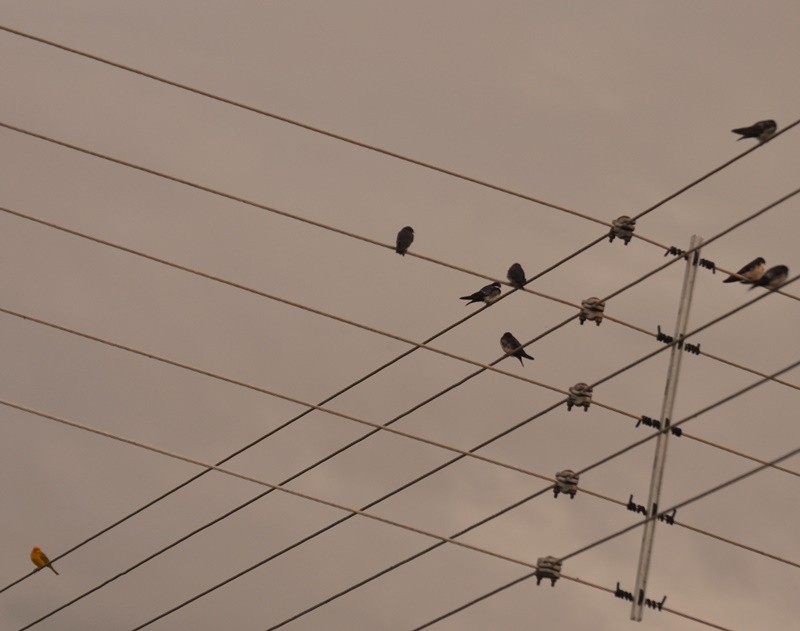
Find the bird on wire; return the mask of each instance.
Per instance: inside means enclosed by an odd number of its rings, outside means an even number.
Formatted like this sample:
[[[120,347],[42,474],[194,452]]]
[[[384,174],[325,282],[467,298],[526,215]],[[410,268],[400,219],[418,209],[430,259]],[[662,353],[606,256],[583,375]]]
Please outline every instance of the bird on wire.
[[[48,567],[57,575],[59,574],[54,568],[45,553],[38,547],[34,547],[30,553],[30,557],[33,563],[39,568]]]
[[[459,297],[461,298],[459,299],[469,301],[465,304],[470,304],[474,302],[483,302],[487,304],[491,304],[498,300],[501,294],[501,284],[498,282],[493,282],[492,284],[485,286],[478,291],[466,296]]]
[[[414,239],[414,231],[412,227],[406,226],[398,232],[396,240],[396,253],[404,256],[408,250]]]
[[[534,361],[534,358],[526,353],[521,344],[510,332],[506,332],[502,336],[500,341],[502,350],[507,354],[515,357],[519,359],[522,366],[524,366],[522,359],[523,357]]]
[[[722,282],[728,283],[739,282],[746,283],[751,283],[756,281],[763,275],[765,268],[765,259],[760,256],[738,270],[737,275],[731,275]]]
[[[747,138],[755,138],[763,143],[774,135],[777,130],[777,123],[773,120],[770,119],[757,122],[751,126],[733,129],[732,132],[741,135],[737,140],[741,140]]]

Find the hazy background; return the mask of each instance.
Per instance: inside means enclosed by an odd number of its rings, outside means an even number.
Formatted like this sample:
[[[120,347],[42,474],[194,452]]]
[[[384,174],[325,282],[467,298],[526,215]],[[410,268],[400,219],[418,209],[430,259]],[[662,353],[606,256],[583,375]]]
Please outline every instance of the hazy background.
[[[605,221],[642,210],[747,148],[729,129],[773,117],[782,127],[800,117],[798,2],[513,2],[437,1],[157,2],[1,0],[1,24],[587,213]],[[501,279],[515,260],[532,276],[607,231],[603,226],[165,85],[0,31],[0,120],[390,244],[404,224],[417,230],[412,250]],[[0,205],[415,340],[423,340],[475,309],[457,300],[486,281],[0,128]],[[0,212],[0,306],[316,403],[409,348],[404,344],[121,252]],[[0,315],[0,398],[208,462],[216,461],[299,413],[302,407],[7,315]],[[2,406],[0,588],[30,572],[29,548],[39,545],[52,558],[200,470],[192,466]],[[341,511],[275,492],[36,626],[40,630],[131,629],[342,516]],[[363,518],[355,518],[152,625],[151,629],[265,629],[435,541]],[[796,624],[799,569],[677,527],[658,526],[648,596],[683,611],[734,629],[786,629]],[[57,562],[61,577],[41,571],[0,595],[2,628],[18,629],[265,489],[214,473]],[[446,545],[289,625],[289,629],[410,629],[528,572],[525,567]],[[793,129],[639,221],[637,232],[686,249],[692,233],[708,237],[798,187],[799,129]],[[372,509],[377,514],[448,536],[545,486],[546,482],[473,460],[464,460]],[[554,501],[550,492],[463,537],[465,541],[531,562],[544,555],[564,555],[637,519],[630,511],[587,495]],[[400,429],[467,450],[559,400],[561,394],[486,372],[394,425]],[[798,562],[798,479],[768,470],[678,512],[678,520]],[[627,602],[565,580],[553,589],[526,581],[436,625],[442,630],[630,628]],[[480,452],[548,476],[564,468],[578,469],[646,435],[632,420],[594,406],[586,413],[559,408]],[[291,488],[358,508],[453,456],[444,451],[383,432],[293,482]],[[500,367],[560,388],[596,380],[658,347],[655,340],[607,320],[600,328],[573,322],[529,348],[536,362],[504,361]],[[798,446],[796,390],[770,383],[687,424],[686,432],[766,460]],[[704,351],[771,373],[798,359],[798,301],[775,294],[696,336]],[[421,349],[328,406],[381,424],[472,372],[470,366]],[[315,412],[227,464],[231,468],[275,484],[365,432],[363,425]],[[572,302],[612,292],[665,261],[662,250],[638,240],[600,244],[529,286]],[[567,306],[518,292],[431,344],[486,364],[500,357],[499,336],[508,329],[525,342],[576,312]],[[798,199],[794,199],[711,245],[702,254],[728,270],[759,256],[797,271]],[[683,437],[670,442],[662,506],[676,503],[756,465]],[[677,264],[608,302],[606,313],[649,330],[673,328],[684,265]],[[685,355],[675,415],[679,419],[758,379],[705,357]],[[668,352],[596,388],[595,399],[634,414],[659,415]],[[640,529],[564,563],[564,574],[633,591]],[[581,477],[581,485],[623,501],[647,502],[653,442]],[[740,304],[754,294],[700,269],[690,323],[692,329]],[[646,611],[642,629],[669,630],[697,628],[674,614]],[[783,378],[800,384],[799,369]]]

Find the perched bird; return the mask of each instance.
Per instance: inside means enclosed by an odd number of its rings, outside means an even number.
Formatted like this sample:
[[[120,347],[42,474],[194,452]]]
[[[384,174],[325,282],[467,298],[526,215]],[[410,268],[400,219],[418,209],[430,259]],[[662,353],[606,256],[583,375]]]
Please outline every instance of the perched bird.
[[[521,358],[526,358],[533,360],[534,358],[526,353],[521,344],[510,332],[506,332],[502,336],[500,341],[503,351],[507,354],[517,357],[520,361],[521,365],[525,366]]]
[[[758,257],[740,269],[740,270],[736,273],[744,279],[741,279],[734,275],[731,275],[722,282],[727,283],[739,282],[746,283],[751,283],[756,281],[763,275],[765,268],[765,259],[761,257]]]
[[[474,302],[484,302],[487,304],[491,304],[496,301],[497,301],[501,293],[501,285],[498,281],[484,287],[471,295],[460,297],[460,299],[469,301],[465,304],[470,304]]]
[[[752,289],[757,286],[761,286],[771,290],[776,289],[782,285],[787,279],[789,272],[788,266],[783,265],[778,265],[767,270],[758,280],[754,281],[750,289]]]
[[[39,568],[48,567],[57,575],[59,574],[53,567],[48,558],[42,550],[38,547],[34,547],[30,553],[30,557],[33,563]]]
[[[402,228],[397,235],[396,244],[396,251],[398,254],[405,255],[409,247],[412,243],[414,239],[414,231],[412,227],[408,226]]]
[[[739,140],[746,138],[757,138],[760,142],[764,142],[774,135],[778,129],[775,120],[768,120],[760,121],[748,127],[737,128],[732,130],[733,133],[740,134],[741,137],[736,140]]]
[[[519,263],[514,263],[508,270],[507,277],[512,286],[518,289],[522,289],[526,281],[524,271]]]

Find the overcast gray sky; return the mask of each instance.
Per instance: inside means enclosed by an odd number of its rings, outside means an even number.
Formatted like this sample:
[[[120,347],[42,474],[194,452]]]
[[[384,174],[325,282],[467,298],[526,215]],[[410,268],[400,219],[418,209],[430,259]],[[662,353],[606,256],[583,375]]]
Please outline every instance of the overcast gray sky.
[[[799,118],[800,5],[794,1],[611,2],[439,1],[156,2],[0,0],[0,24],[609,221],[622,214],[634,215],[756,143],[737,140],[731,129],[770,117],[783,127]],[[605,233],[602,225],[253,113],[0,30],[0,121],[385,243],[407,224],[417,231],[411,251],[499,279],[515,260],[532,276]],[[0,130],[0,205],[411,340],[422,341],[479,307],[457,300],[487,283],[481,278],[347,237],[4,128]],[[317,403],[410,347],[400,342],[0,212],[0,307],[308,402]],[[303,406],[1,313],[0,399],[204,461],[215,462],[305,410]],[[194,466],[0,405],[2,521],[0,588],[30,573],[31,546],[55,557],[201,470]],[[132,629],[343,516],[342,511],[276,491],[37,625],[45,630]],[[357,516],[153,624],[150,629],[266,629],[436,541]],[[648,597],[729,629],[787,629],[796,624],[799,568],[679,527],[658,526]],[[19,629],[264,490],[256,484],[214,472],[56,562],[60,575],[40,571],[0,594],[2,628]],[[412,629],[529,571],[523,566],[448,544],[289,624],[286,629]],[[709,238],[798,187],[799,131],[794,128],[638,221],[637,234],[686,249],[692,233]],[[548,485],[538,478],[467,458],[371,509],[382,517],[448,536]],[[562,556],[637,520],[625,508],[582,493],[555,501],[549,492],[465,535],[464,542],[527,562],[546,555]],[[407,416],[392,427],[461,449],[474,447],[562,399],[562,394],[488,371]],[[797,475],[771,469],[678,511],[678,521],[798,563]],[[580,469],[652,431],[595,404],[586,413],[559,407],[478,453],[548,477],[565,468]],[[618,629],[630,626],[628,605],[608,594],[563,579],[554,589],[527,580],[437,624],[440,630]],[[356,509],[453,457],[452,453],[383,431],[289,484],[290,488]],[[594,382],[658,347],[655,339],[612,321],[581,327],[575,320],[528,348],[535,362],[502,361],[499,368],[563,390],[579,381]],[[769,383],[686,424],[690,435],[767,461],[798,445],[796,388]],[[798,301],[775,293],[696,336],[705,352],[768,374],[798,360]],[[468,375],[475,366],[420,349],[331,403],[332,410],[382,424]],[[225,465],[238,472],[276,484],[368,431],[353,421],[315,411]],[[570,306],[518,291],[430,344],[484,364],[498,359],[504,330],[527,342],[577,312]],[[527,287],[572,303],[612,292],[665,262],[662,250],[636,238],[627,246],[605,240]],[[800,223],[796,197],[710,245],[701,255],[734,271],[757,256],[800,272],[796,241]],[[670,440],[662,506],[674,504],[754,467],[755,463],[688,437]],[[673,329],[684,266],[680,262],[609,301],[605,313],[651,332]],[[682,418],[759,379],[706,356],[685,355],[674,419]],[[595,400],[633,414],[659,415],[668,359],[666,352],[595,388]],[[563,573],[610,588],[632,589],[642,531],[637,530],[565,562]],[[582,476],[581,486],[621,501],[647,501],[653,441]],[[694,329],[757,295],[701,268],[689,323]],[[676,615],[646,611],[641,628],[670,631],[698,628]],[[800,385],[800,369],[782,378]],[[798,472],[800,457],[782,463]]]

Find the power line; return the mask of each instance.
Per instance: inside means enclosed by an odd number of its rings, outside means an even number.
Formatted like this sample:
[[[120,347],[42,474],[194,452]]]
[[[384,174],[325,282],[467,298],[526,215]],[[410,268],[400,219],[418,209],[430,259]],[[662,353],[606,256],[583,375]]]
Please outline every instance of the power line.
[[[270,483],[254,477],[210,464],[187,456],[166,450],[115,434],[7,401],[0,400],[2,405],[51,420],[67,426],[85,431],[178,460],[251,482],[298,497],[347,512],[354,516],[360,516],[421,535],[436,539],[443,543],[449,543],[504,560],[529,567],[535,568],[535,564],[448,537],[442,536],[423,529],[369,513],[362,509],[355,509],[338,503],[305,493],[289,489],[277,484]],[[698,500],[764,469],[770,465],[761,466],[689,499],[665,511],[666,513]],[[561,559],[567,559],[632,529],[628,528],[583,548]],[[773,463],[779,462],[799,452],[800,447],[777,459]],[[134,631],[143,628],[167,614],[163,614],[137,627]],[[38,623],[41,619],[24,627],[19,631],[23,631]],[[643,520],[632,527],[638,527],[648,520]]]
[[[398,562],[315,604],[271,627],[267,631],[272,631],[285,625],[382,576],[440,547],[444,543],[438,542],[421,551],[410,556]],[[457,538],[481,526],[538,497],[553,488],[553,484],[533,493],[503,509],[453,534],[451,538]],[[677,525],[759,554],[767,557],[796,567],[800,567],[798,563],[753,548],[686,524],[675,521]],[[738,391],[686,418],[677,423],[673,427],[686,422],[749,391],[759,385],[765,383],[768,379],[763,379],[742,390]],[[657,432],[636,443],[631,448],[638,446],[656,437]],[[590,493],[608,501],[624,505],[625,503],[594,493]],[[780,374],[800,365],[800,361],[775,373]],[[591,465],[580,470],[580,474],[585,473],[599,465]],[[630,449],[627,448],[616,453],[615,458]],[[602,464],[608,462],[611,458],[602,460]]]
[[[751,476],[769,467],[800,453],[800,446],[764,465],[757,467],[702,492],[661,512],[657,515],[651,516],[613,533],[560,558],[562,562],[597,546],[607,542],[641,526],[650,521],[657,519],[658,515],[664,515],[690,504]],[[502,586],[457,608],[452,610],[421,626],[416,627],[414,631],[418,631],[461,611],[522,581],[535,575],[535,571]],[[666,606],[661,610],[667,610]],[[705,624],[705,622],[694,619]]]
[[[45,618],[50,616],[73,603],[94,592],[116,579],[138,567],[189,538],[257,500],[264,496],[274,489],[269,490],[233,509],[224,515],[196,529],[192,532],[162,549],[152,554],[142,561],[127,569],[121,573],[105,581],[99,585],[46,615]],[[354,516],[350,514],[338,520],[307,536],[291,545],[250,567],[242,571],[219,584],[185,602],[169,612],[165,615],[190,603],[206,594],[219,588],[228,583],[276,558],[340,524]],[[424,479],[443,469],[464,457],[464,455],[460,455],[440,465],[420,476],[385,495],[369,503],[360,509],[363,511],[368,509]],[[555,404],[507,430],[475,447],[469,452],[471,453],[480,449],[517,429],[523,425],[543,415],[561,405],[564,401],[562,400]],[[550,486],[528,497],[491,517],[481,521],[478,525],[486,522],[524,503],[553,487]],[[747,392],[754,387],[769,380],[769,376],[761,380],[754,385],[747,388],[723,400],[723,402],[731,399],[745,392]],[[316,467],[316,464],[308,467],[302,472],[291,477],[287,480],[280,483],[282,486],[311,468]],[[746,304],[751,304],[756,301],[764,298],[768,294],[763,294]],[[640,441],[634,445],[642,444],[658,434],[653,434],[643,441]],[[379,430],[374,430],[363,437],[355,441],[356,443]],[[718,402],[700,413],[712,408],[722,403]],[[777,372],[776,375],[781,374],[792,367]],[[339,450],[340,452],[350,447],[352,443]],[[589,469],[597,466],[596,464],[581,471],[581,473]],[[640,361],[638,360],[629,366],[639,365]],[[618,456],[628,450],[627,449],[617,453]],[[738,312],[742,307],[735,309],[732,313]],[[660,352],[669,347],[664,347],[656,352]],[[719,318],[711,322],[719,321]],[[700,328],[706,328],[707,324]],[[533,474],[537,477],[545,477],[537,475]],[[673,426],[678,426],[678,422]],[[652,353],[647,356],[653,356]],[[616,371],[617,374],[622,371]],[[699,413],[692,417],[699,415]]]
[[[206,472],[204,472],[182,484],[141,508],[135,511],[128,516],[124,518],[104,529],[99,533],[91,537],[64,553],[54,558],[55,561],[92,540],[101,534],[107,531],[157,502],[184,486]],[[469,375],[458,382],[413,407],[409,410],[388,422],[380,427],[385,427],[416,410],[449,391],[461,385],[465,382],[483,371],[483,368]],[[67,332],[83,336],[105,344],[105,340],[84,334],[79,333],[70,329],[28,316],[0,308],[0,312],[4,311],[9,314],[26,319]],[[598,385],[623,372],[633,367],[668,348],[670,346],[664,346],[648,354],[625,367],[616,371],[610,375],[592,385]],[[768,294],[761,294],[761,295],[728,313],[696,330],[687,335],[687,337],[696,333],[726,317],[751,304],[765,297]],[[314,465],[311,468],[318,465],[363,440],[364,440],[381,429],[376,427],[375,429],[330,455]],[[538,417],[542,414],[538,414],[533,416],[496,437],[470,451],[475,451],[500,438],[520,427],[530,421]],[[113,346],[126,350],[151,358],[155,358],[153,355],[114,343],[109,343]],[[558,324],[539,336],[541,338],[572,320],[576,316],[573,316]],[[259,442],[295,420],[295,418],[252,443],[251,446]],[[31,572],[1,589],[0,593],[23,580],[34,573]],[[543,414],[558,407],[566,401],[562,400],[544,411]],[[211,377],[213,373],[209,373],[206,371],[201,371],[201,374],[205,374]],[[463,456],[459,455],[456,459],[447,464],[450,464],[458,460]],[[187,367],[178,363],[174,363],[180,367]],[[250,446],[248,446],[236,453],[240,453]],[[232,455],[222,461],[223,462],[233,457]],[[237,383],[246,387],[242,381]],[[535,338],[527,345],[539,338]],[[662,268],[670,263],[660,266]],[[314,406],[314,410],[320,406]],[[260,391],[255,385],[253,387]],[[408,353],[415,349],[411,349]],[[304,414],[309,412],[307,410]],[[495,361],[501,361],[502,359]],[[172,360],[168,360],[168,363]],[[304,472],[308,470],[307,468]]]
[[[361,329],[459,360],[474,365],[484,365],[426,345],[428,341],[419,342],[315,308],[227,279],[160,257],[76,230],[9,208],[0,206],[0,211],[19,218],[92,242],[108,247],[218,283],[262,297]],[[603,318],[651,337],[656,337],[653,332],[615,317],[604,314]],[[762,373],[743,365],[722,358],[701,350],[704,355],[723,363],[763,377]],[[581,305],[542,294],[537,295],[581,310]],[[800,386],[785,381],[775,380],[783,385],[800,390]],[[520,379],[522,377],[491,368],[495,372]],[[515,290],[500,297],[504,298]],[[556,390],[565,394],[565,390]],[[538,278],[541,274],[531,279]],[[532,383],[533,381],[522,378]]]
[[[182,178],[85,148],[35,132],[0,121],[0,127],[7,129],[88,155],[177,183],[236,202],[256,208],[350,238],[389,249],[395,249],[392,245],[327,224],[304,217],[235,195],[228,193]],[[484,274],[425,255],[410,250],[407,255],[486,280],[496,281],[508,285],[509,283]],[[573,306],[569,302],[523,287],[521,290]],[[728,231],[735,229],[761,213],[757,214],[731,227]],[[797,191],[761,211],[763,212],[793,196]],[[604,236],[597,239],[585,249],[603,240]],[[527,286],[534,278],[526,280]],[[617,294],[612,294],[607,300]],[[619,291],[626,290],[627,286]],[[705,242],[706,246],[711,240]],[[653,273],[661,270],[657,269]]]
[[[434,171],[493,190],[548,207],[608,227],[612,224],[581,212],[528,195],[427,162],[392,151],[302,122],[281,115],[172,80],[118,62],[9,27],[0,24],[0,30],[134,74],[253,113],[263,116],[318,134]],[[758,149],[765,143],[759,143],[712,170],[636,215],[635,220],[651,212]],[[774,139],[800,123],[800,118],[776,132],[770,140]]]
[[[537,572],[530,572],[518,578],[476,598],[420,626],[414,628],[413,631],[420,631],[431,626],[503,591],[535,576]],[[665,611],[721,631],[733,631],[733,630],[666,606],[662,606],[662,611]],[[594,584],[582,579],[561,574],[561,578],[580,584],[589,586],[605,592],[613,594],[614,590],[606,587]]]

